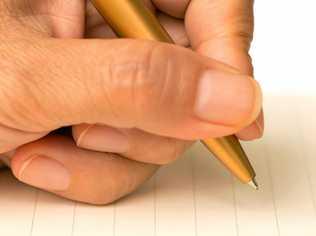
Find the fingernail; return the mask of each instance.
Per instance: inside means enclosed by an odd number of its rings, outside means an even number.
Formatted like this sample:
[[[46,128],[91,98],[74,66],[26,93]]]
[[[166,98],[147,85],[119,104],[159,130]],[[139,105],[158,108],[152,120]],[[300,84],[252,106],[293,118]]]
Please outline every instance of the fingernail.
[[[63,191],[67,189],[70,183],[70,175],[67,169],[59,162],[51,158],[44,156],[38,155],[34,155],[24,162],[19,171],[17,176],[19,180],[29,185],[43,189],[54,191]]]
[[[215,71],[206,71],[200,79],[197,90],[197,96],[195,106],[195,115],[200,119],[217,124],[231,126],[246,126],[256,119],[261,110],[262,96],[260,87],[254,79],[248,76]]]
[[[129,147],[129,143],[127,138],[124,134],[113,128],[105,126],[94,125],[90,126],[80,134],[77,143],[78,146],[84,148],[99,151],[105,152],[120,153],[124,153],[128,151]]]

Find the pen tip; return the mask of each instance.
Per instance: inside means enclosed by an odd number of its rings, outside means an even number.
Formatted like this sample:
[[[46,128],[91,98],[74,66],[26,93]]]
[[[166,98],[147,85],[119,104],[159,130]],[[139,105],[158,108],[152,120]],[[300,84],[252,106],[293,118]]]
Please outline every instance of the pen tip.
[[[248,181],[248,185],[249,185],[256,190],[260,189],[259,188],[257,183],[255,179],[252,179],[249,183]]]

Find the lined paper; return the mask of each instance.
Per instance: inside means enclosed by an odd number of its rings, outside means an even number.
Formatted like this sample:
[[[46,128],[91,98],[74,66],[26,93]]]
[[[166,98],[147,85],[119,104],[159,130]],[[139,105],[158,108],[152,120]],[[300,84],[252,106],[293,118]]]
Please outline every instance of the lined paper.
[[[209,154],[202,145],[196,144],[177,162],[160,170],[157,175],[132,195],[108,206],[93,206],[72,202],[18,183],[7,171],[0,172],[0,235],[28,236],[51,235],[78,236],[88,235],[124,236],[136,235],[157,236],[173,235],[190,236],[258,236],[262,235],[277,236],[316,236],[316,228],[316,155],[315,146],[316,122],[311,122],[316,113],[316,97],[270,97],[265,100],[266,122],[266,133],[263,139],[243,144],[258,174],[257,179],[260,184],[260,191],[254,191],[236,180],[213,158],[209,158]]]

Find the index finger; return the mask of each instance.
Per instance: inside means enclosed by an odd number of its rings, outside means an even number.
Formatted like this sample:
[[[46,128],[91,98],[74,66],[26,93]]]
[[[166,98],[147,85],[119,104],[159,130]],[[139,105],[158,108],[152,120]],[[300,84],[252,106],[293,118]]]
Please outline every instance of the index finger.
[[[195,50],[202,54],[213,58],[228,64],[236,68],[241,72],[247,74],[252,74],[252,70],[251,61],[248,52],[253,34],[253,0],[195,0],[190,3],[187,10],[185,20],[187,32],[192,46]]]

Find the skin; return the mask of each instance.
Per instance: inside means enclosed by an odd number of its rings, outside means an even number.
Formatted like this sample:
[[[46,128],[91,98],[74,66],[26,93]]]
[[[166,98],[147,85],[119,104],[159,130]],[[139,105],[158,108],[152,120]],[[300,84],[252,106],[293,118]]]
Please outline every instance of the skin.
[[[0,151],[2,158],[11,168],[14,175],[21,181],[70,199],[95,204],[105,204],[110,203],[130,193],[153,175],[160,165],[167,164],[175,160],[196,140],[208,137],[217,137],[236,133],[241,140],[252,140],[261,137],[263,132],[263,120],[259,96],[255,110],[242,112],[243,119],[233,125],[224,125],[225,121],[213,122],[191,118],[192,100],[195,96],[198,80],[206,69],[213,72],[218,71],[225,74],[221,77],[232,77],[239,74],[252,76],[253,72],[251,61],[248,52],[252,38],[253,28],[253,0],[160,0],[146,1],[147,5],[157,16],[179,46],[136,40],[118,40],[90,3],[82,0],[1,0],[0,5],[0,98],[1,102],[0,117]],[[66,169],[69,180],[65,189],[54,189],[44,183],[39,184],[35,172],[42,171],[39,166],[25,176],[21,175],[32,159],[38,154],[58,163]],[[122,134],[128,141],[128,148],[116,147],[114,151],[103,137],[111,137],[113,132]],[[46,134],[65,126],[72,126],[72,135]],[[235,96],[229,104],[237,104],[240,96]],[[88,144],[99,142],[99,147],[82,143],[83,137]],[[166,102],[161,106],[156,103],[159,99]],[[223,102],[220,98],[215,105],[220,107]],[[181,76],[180,70],[186,75],[185,81]],[[59,177],[50,176],[48,180]],[[165,63],[171,61],[171,66]]]

